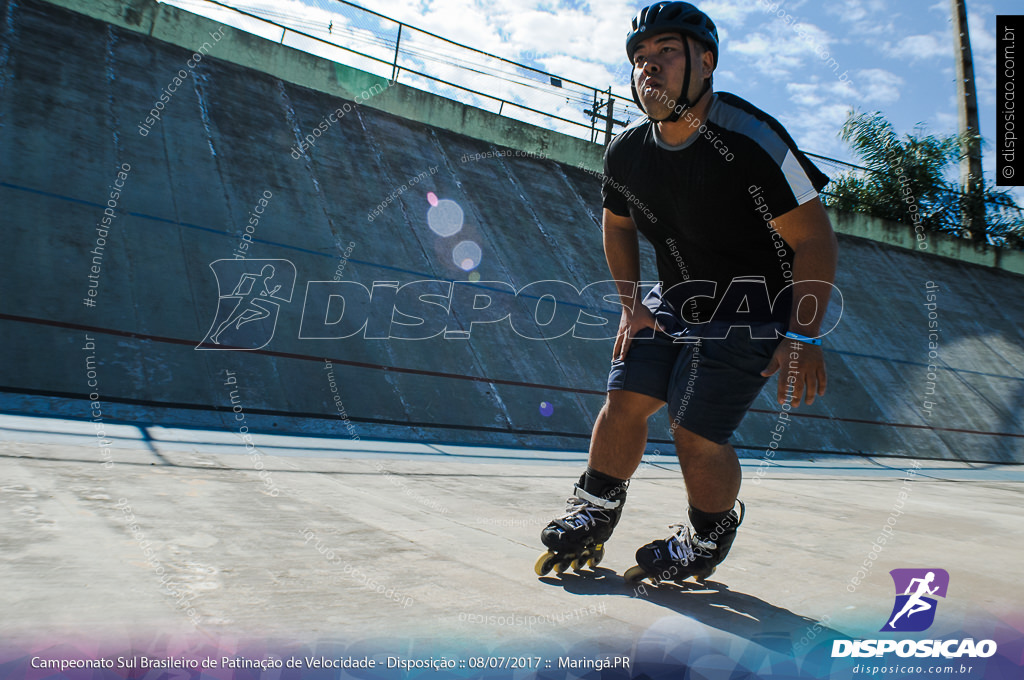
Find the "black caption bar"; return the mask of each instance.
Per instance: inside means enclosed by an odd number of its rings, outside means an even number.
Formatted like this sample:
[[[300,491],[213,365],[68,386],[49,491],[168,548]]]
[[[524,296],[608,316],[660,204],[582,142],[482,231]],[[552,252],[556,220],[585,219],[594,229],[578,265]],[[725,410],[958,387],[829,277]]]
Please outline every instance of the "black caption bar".
[[[1018,78],[1018,74],[1024,71],[1024,55],[1019,54],[1019,50],[1024,47],[1024,15],[997,15],[997,71],[997,186],[1024,186],[1024,128],[1017,123],[1024,123],[1024,108],[1020,109],[1023,116],[1018,117],[1016,88],[1017,82],[1024,82],[1024,78]]]

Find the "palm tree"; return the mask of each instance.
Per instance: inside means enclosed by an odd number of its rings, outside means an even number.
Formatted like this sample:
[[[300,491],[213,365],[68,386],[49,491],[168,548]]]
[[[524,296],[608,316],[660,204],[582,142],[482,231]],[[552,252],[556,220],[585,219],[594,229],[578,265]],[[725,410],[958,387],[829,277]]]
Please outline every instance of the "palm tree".
[[[945,179],[951,164],[960,160],[962,151],[968,145],[964,135],[937,136],[929,134],[919,125],[914,134],[897,135],[891,124],[880,112],[860,113],[851,111],[840,133],[841,139],[848,143],[868,172],[840,174],[831,185],[827,204],[841,211],[861,212],[885,219],[923,226],[926,230],[949,233],[962,237],[970,237],[961,217],[976,199],[963,193],[956,184]],[[986,184],[982,195],[989,228],[987,242],[993,245],[1024,246],[1022,235],[1022,212],[1008,192]]]

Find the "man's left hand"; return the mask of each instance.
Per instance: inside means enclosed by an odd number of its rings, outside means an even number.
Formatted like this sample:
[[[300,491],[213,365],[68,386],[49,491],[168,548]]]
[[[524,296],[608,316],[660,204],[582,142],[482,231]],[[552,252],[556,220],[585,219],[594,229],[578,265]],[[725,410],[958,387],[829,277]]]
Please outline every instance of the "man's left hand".
[[[779,372],[782,367],[786,367],[785,371],[779,374],[777,393],[777,401],[781,405],[790,400],[793,407],[799,406],[802,401],[809,405],[813,403],[816,397],[826,394],[827,376],[822,347],[788,339],[784,339],[776,349],[768,366],[762,371],[761,375],[767,377]],[[792,384],[792,390],[788,389]]]

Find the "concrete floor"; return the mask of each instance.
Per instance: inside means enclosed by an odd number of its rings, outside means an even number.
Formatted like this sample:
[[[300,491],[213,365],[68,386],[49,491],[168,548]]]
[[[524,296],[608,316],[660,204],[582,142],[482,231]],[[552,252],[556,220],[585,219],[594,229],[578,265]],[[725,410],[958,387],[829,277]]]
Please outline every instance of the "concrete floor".
[[[43,639],[125,639],[152,634],[190,636],[210,640],[263,638],[308,644],[321,640],[415,639],[471,640],[478,645],[516,644],[533,649],[605,640],[626,650],[650,638],[717,639],[784,655],[813,647],[806,635],[874,637],[893,605],[893,567],[940,567],[950,571],[950,589],[929,634],[942,635],[1019,615],[1024,609],[1020,578],[1024,468],[923,461],[893,532],[866,578],[850,592],[848,586],[894,508],[908,461],[829,458],[781,461],[754,484],[758,461],[745,460],[743,493],[749,514],[730,557],[706,586],[669,586],[638,592],[620,578],[638,545],[667,534],[666,524],[683,519],[685,492],[671,459],[646,460],[630,490],[628,504],[604,562],[593,574],[538,578],[531,567],[541,551],[538,532],[562,507],[585,456],[575,453],[254,435],[260,458],[248,454],[237,435],[218,431],[108,425],[111,462],[105,467],[91,423],[2,415],[0,422],[0,603],[0,639],[26,644]]]

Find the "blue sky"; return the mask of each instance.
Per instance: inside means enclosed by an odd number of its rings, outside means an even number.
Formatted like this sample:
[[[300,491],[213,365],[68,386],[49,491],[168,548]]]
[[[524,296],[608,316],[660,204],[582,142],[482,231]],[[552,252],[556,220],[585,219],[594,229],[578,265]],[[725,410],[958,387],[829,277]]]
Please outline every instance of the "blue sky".
[[[883,112],[901,135],[924,123],[929,133],[950,134],[958,131],[950,0],[708,0],[695,3],[717,22],[721,38],[721,54],[715,89],[736,93],[780,120],[804,150],[844,160],[855,160],[837,134],[850,108]],[[392,0],[359,0],[360,5],[450,39],[573,79],[628,96],[629,67],[625,60],[624,37],[631,18],[645,3],[622,0],[426,0],[405,3]],[[968,0],[969,19],[985,148],[984,165],[987,178],[994,176],[996,14],[1024,13],[1024,0]],[[359,47],[360,36],[388,26],[367,24],[364,17],[334,15],[332,35],[326,32],[331,10],[342,6],[327,0],[236,0],[237,5],[259,13],[261,6],[278,18],[287,15],[302,16],[299,28]],[[467,82],[453,60],[428,60],[415,62],[433,74],[471,84],[487,91],[484,76]],[[581,116],[582,104],[533,90],[522,100],[534,105],[546,99],[565,116]],[[494,102],[457,92],[459,100],[494,109]],[[430,89],[437,87],[428,80],[402,75],[400,82]],[[365,42],[368,50],[390,60],[389,48]],[[351,55],[339,51],[330,57],[351,63]],[[195,11],[196,0],[172,0]],[[376,71],[378,65],[352,64]]]

